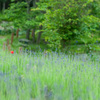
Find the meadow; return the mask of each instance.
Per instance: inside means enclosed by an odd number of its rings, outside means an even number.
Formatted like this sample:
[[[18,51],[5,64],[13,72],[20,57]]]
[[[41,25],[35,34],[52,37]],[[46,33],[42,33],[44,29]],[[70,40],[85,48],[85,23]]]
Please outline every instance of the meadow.
[[[100,100],[100,0],[0,0],[0,100]]]
[[[17,54],[17,52],[14,52],[14,54],[0,50],[0,100],[100,100],[100,94],[99,96],[100,90],[100,68],[99,63],[100,65],[100,59],[99,54],[94,61],[91,57],[85,54],[77,55],[68,55],[61,53],[53,52],[45,54],[43,53],[45,52],[33,52],[29,51],[28,53],[24,50],[21,54]]]

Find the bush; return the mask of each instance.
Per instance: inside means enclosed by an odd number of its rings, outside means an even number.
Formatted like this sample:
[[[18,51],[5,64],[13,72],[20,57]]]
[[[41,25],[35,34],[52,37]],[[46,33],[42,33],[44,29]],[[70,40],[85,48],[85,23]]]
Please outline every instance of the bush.
[[[43,22],[44,32],[43,32],[45,36],[47,41],[49,41],[51,47],[61,47],[62,43],[65,43],[67,41],[72,40],[77,38],[80,39],[84,37],[87,38],[92,39],[92,35],[97,33],[99,29],[100,25],[100,19],[96,16],[95,16],[91,10],[93,10],[91,4],[95,3],[93,2],[95,1],[79,0],[75,1],[71,0],[70,1],[66,0],[61,0],[63,1],[58,0],[52,1],[54,0],[51,0],[47,2],[45,0],[46,10],[45,18]],[[44,1],[42,0],[41,0],[43,4]],[[82,41],[84,42],[86,40]],[[97,0],[96,2],[98,2]]]

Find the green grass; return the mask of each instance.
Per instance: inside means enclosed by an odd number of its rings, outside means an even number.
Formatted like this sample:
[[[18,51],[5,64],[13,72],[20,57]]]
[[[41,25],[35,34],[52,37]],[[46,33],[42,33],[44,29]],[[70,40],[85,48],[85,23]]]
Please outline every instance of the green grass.
[[[34,52],[30,52],[28,53],[24,52],[20,55],[15,52],[14,54],[9,54],[11,53],[1,50],[0,51],[0,99],[3,100],[100,100],[100,94],[99,96],[100,90],[100,60],[99,56],[95,55],[96,59],[95,60],[91,60],[90,56],[84,55],[66,55],[62,53],[58,53],[54,52],[48,53],[45,56],[43,52],[37,52],[39,53]]]
[[[32,41],[32,37],[30,37],[31,42],[32,43],[28,44],[28,46],[24,48],[24,46],[23,49],[34,50],[32,51],[37,51],[41,50],[44,51],[44,49],[49,49],[49,47],[45,44],[42,42],[39,44],[33,44]],[[23,34],[24,35],[19,35],[19,38],[16,38],[16,34],[14,37],[12,46],[11,44],[9,45],[11,45],[11,49],[14,50],[16,50],[18,53],[19,47],[22,47],[21,44],[23,44],[18,41],[20,39],[25,39],[25,35]],[[0,39],[1,49],[3,47],[3,43],[7,41],[8,38],[9,40],[10,44],[11,42],[11,34],[9,35],[0,35]]]
[[[78,41],[74,40],[71,40],[71,42],[70,40],[68,44],[66,41],[66,46],[60,50],[63,52],[68,53],[70,52],[71,53],[85,53],[87,48],[82,41],[76,40]],[[23,48],[24,49],[32,50],[36,52],[41,50],[44,51],[44,49],[48,51],[50,51],[51,48],[47,46],[49,45],[43,43],[43,42],[42,40],[40,44],[35,44],[31,43],[30,45],[29,43],[27,47]],[[20,39],[25,38],[25,34],[19,35],[19,37],[17,40],[16,36],[14,36],[13,45],[12,43],[11,49],[14,50],[18,51],[18,50],[21,45],[22,44],[18,42],[18,39]],[[99,44],[95,43],[94,44],[90,44],[90,45],[92,49],[91,50],[95,52],[100,52],[100,44],[99,46],[100,42],[100,40],[98,37],[97,40]],[[7,39],[9,39],[11,43],[11,35],[9,34],[7,35],[0,35],[0,43],[2,47],[3,43],[7,41]],[[30,35],[30,39],[32,42],[32,37]]]

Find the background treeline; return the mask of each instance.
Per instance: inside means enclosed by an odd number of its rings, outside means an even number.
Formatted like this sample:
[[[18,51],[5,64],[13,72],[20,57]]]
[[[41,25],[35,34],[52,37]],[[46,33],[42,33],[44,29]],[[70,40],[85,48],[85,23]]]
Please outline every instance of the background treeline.
[[[43,37],[50,47],[56,48],[56,47],[60,48],[66,46],[66,44],[72,40],[79,40],[86,44],[91,43],[95,43],[97,39],[100,35],[100,0],[0,0],[0,12],[1,10],[0,17],[0,21],[2,26],[5,27],[6,32],[7,30],[7,26],[13,26],[13,28],[11,28],[11,32],[14,32],[15,29],[20,29],[20,30],[25,32],[27,40],[28,39],[30,39],[30,33],[32,33],[33,43],[40,43],[40,39]],[[7,22],[8,23],[3,23],[3,22]]]

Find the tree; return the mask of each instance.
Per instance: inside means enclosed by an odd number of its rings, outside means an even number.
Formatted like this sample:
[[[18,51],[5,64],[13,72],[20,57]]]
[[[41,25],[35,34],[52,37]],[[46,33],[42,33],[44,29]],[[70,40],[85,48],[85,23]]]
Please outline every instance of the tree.
[[[38,44],[40,41],[42,35],[49,44],[49,46],[54,47],[59,47],[59,48],[64,45],[66,45],[66,42],[77,38],[78,39],[83,39],[85,40],[81,40],[86,42],[85,39],[87,38],[91,39],[92,35],[92,34],[96,33],[100,31],[100,12],[99,14],[100,8],[100,1],[98,0],[56,0],[10,0],[13,2],[9,5],[11,6],[3,12],[5,13],[0,16],[0,20],[3,20],[11,22],[11,26],[14,26],[14,28],[19,28],[26,31],[26,38],[29,39],[30,31],[31,29],[32,31],[33,35],[33,43],[37,42]],[[37,39],[35,42],[35,35],[37,35]]]
[[[80,36],[85,35],[89,37],[91,37],[91,33],[95,32],[93,30],[100,26],[99,25],[97,21],[91,21],[92,17],[95,20],[100,20],[94,16],[93,17],[89,14],[91,14],[91,7],[90,9],[88,5],[89,5],[94,2],[90,0],[72,0],[55,0],[47,0],[49,1],[40,0],[39,4],[37,8],[43,9],[44,7],[46,12],[44,16],[45,16],[44,20],[42,21],[43,29],[43,36],[44,34],[46,39],[49,42],[51,47],[61,47],[62,42],[63,44],[67,41],[77,38],[81,39],[80,38]],[[93,26],[93,23],[95,23],[96,27]],[[89,22],[88,21],[90,22],[88,26],[88,23],[87,25],[85,24]],[[90,29],[92,30],[89,30]]]
[[[29,17],[30,11],[30,2],[33,0],[25,0],[27,3],[27,14]],[[27,29],[26,34],[26,39],[29,39],[30,31],[30,29]],[[31,18],[27,19],[30,20],[30,19]]]
[[[0,0],[1,3],[3,3],[2,9],[4,12],[6,5],[6,1],[8,0]]]

